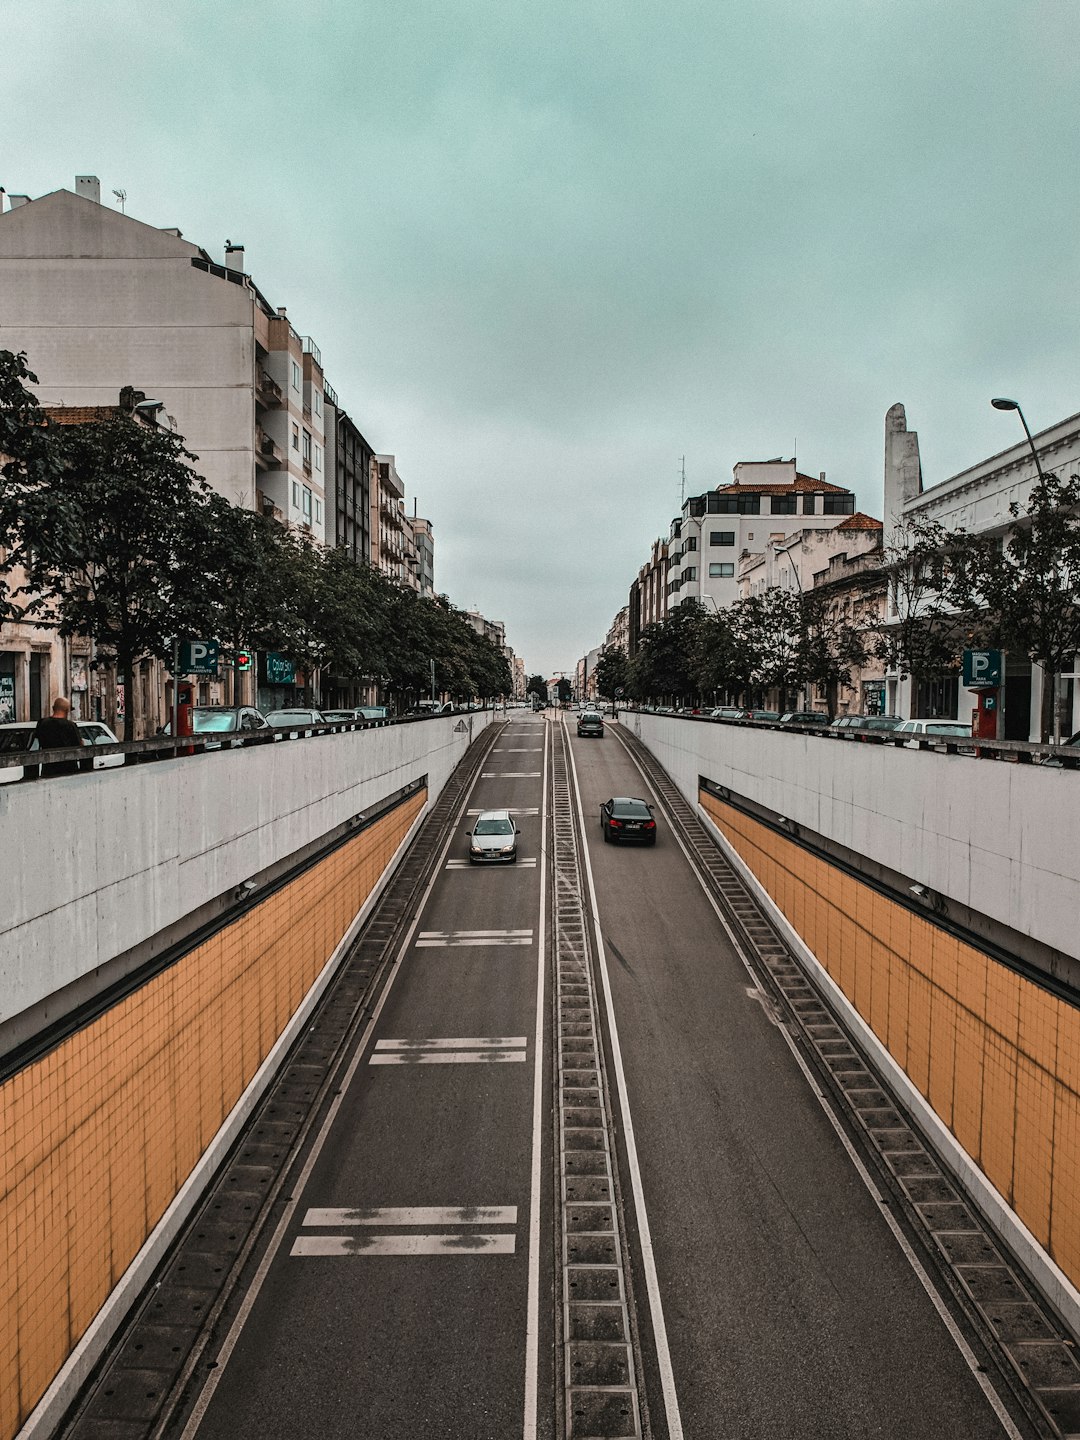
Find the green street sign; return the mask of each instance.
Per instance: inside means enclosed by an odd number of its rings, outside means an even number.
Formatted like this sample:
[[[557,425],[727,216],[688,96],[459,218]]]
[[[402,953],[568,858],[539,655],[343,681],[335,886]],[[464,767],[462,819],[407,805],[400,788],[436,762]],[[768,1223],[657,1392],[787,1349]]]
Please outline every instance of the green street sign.
[[[266,652],[263,657],[265,668],[265,683],[272,685],[295,685],[295,662],[276,652]]]
[[[963,684],[965,688],[995,687],[1002,685],[1003,657],[1000,650],[980,650],[966,649],[963,653]]]
[[[179,673],[184,675],[217,676],[219,663],[219,642],[211,640],[191,640],[179,642]]]

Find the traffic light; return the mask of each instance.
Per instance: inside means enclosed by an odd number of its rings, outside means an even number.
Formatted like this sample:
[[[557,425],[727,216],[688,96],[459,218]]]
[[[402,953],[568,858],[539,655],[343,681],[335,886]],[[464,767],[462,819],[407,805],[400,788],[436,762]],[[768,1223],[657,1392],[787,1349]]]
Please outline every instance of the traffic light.
[[[238,650],[235,656],[235,667],[238,672],[246,672],[252,669],[253,658],[251,652],[244,650]]]

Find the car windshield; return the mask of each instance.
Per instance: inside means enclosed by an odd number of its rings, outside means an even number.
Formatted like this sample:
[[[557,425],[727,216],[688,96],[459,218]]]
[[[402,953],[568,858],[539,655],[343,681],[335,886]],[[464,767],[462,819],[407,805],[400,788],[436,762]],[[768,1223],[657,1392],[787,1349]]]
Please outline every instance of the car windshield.
[[[955,736],[967,736],[971,734],[970,727],[961,723],[930,723],[925,726],[925,733],[932,735]]]
[[[80,724],[79,728],[92,743],[98,745],[103,745],[119,743],[116,739],[103,725],[93,724]]]
[[[650,819],[650,813],[647,805],[643,801],[632,799],[618,799],[613,802],[612,814],[617,818],[632,819]]]
[[[892,717],[877,716],[875,717],[868,717],[861,723],[864,728],[871,729],[891,730],[897,728],[900,722],[896,717]]]
[[[231,710],[195,709],[192,713],[193,733],[205,733],[233,731],[237,728],[238,718],[236,712]]]
[[[476,824],[474,833],[479,836],[495,836],[512,834],[514,827],[510,820],[506,818],[491,818],[487,819],[479,819]]]
[[[29,726],[20,728],[0,730],[0,753],[16,753],[25,751],[29,749],[33,728]]]
[[[313,716],[311,711],[299,710],[282,710],[269,713],[266,718],[271,725],[279,725],[299,723],[313,723]]]

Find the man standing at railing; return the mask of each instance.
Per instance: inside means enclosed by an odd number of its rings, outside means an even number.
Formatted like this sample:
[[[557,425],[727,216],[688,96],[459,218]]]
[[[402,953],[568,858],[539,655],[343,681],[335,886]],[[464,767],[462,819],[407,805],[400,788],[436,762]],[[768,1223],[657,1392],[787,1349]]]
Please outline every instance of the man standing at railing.
[[[39,719],[32,738],[42,750],[51,749],[69,749],[83,746],[84,739],[76,724],[70,718],[70,702],[66,697],[58,696],[53,702],[51,716]],[[72,760],[42,767],[42,774],[55,775],[78,773],[80,762]]]

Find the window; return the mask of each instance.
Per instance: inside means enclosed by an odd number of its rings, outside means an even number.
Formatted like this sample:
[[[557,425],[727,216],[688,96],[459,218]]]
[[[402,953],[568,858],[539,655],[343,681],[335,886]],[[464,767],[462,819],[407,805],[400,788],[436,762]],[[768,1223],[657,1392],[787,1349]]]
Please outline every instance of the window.
[[[734,578],[734,563],[712,562],[709,566],[709,574],[710,578]]]
[[[740,495],[728,495],[715,495],[716,502],[715,513],[730,514],[760,514],[760,495],[756,494]],[[710,502],[710,511],[714,510]]]
[[[697,550],[697,537],[691,536],[685,540],[683,548],[685,553]]]
[[[294,422],[292,425],[292,448],[295,450],[299,450],[300,444],[300,437],[299,426]]]
[[[682,582],[693,581],[697,579],[697,566],[690,566],[683,570],[681,578]]]
[[[854,513],[854,495],[824,494],[823,499],[823,514],[830,515],[845,515]]]
[[[802,511],[804,515],[812,515],[816,513],[816,497],[814,493],[805,493],[803,497]]]
[[[314,501],[315,519],[316,523],[318,524],[322,522],[322,501],[316,497]]]
[[[312,438],[310,433],[306,428],[303,432],[302,459],[304,464],[310,467],[312,458]]]
[[[770,513],[775,515],[780,514],[797,514],[797,494],[778,496],[771,496]]]
[[[322,414],[322,392],[315,388],[313,401],[315,414],[320,415]]]
[[[323,467],[323,456],[322,447],[315,445],[314,450],[314,467],[316,471],[321,471]]]
[[[305,486],[303,489],[303,514],[306,519],[310,521],[312,510],[312,492],[310,488]]]
[[[291,368],[292,378],[292,388],[299,393],[301,386],[301,373],[299,365],[294,361]]]
[[[299,485],[296,481],[292,481],[292,503],[294,507],[299,508],[300,502],[300,489]]]
[[[712,531],[710,534],[710,545],[715,546],[734,546],[735,542],[735,532],[729,531]]]

